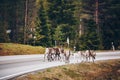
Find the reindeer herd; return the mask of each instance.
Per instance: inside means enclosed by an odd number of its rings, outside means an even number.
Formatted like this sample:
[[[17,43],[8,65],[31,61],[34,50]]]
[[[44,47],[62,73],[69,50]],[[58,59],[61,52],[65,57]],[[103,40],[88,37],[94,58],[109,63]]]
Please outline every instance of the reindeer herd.
[[[44,61],[46,61],[46,60],[50,62],[53,61],[59,60],[60,61],[64,61],[65,63],[69,63],[70,61],[70,57],[73,57],[75,61],[75,59],[81,59],[82,62],[90,62],[92,60],[93,63],[94,61],[96,56],[96,52],[93,50],[88,49],[90,50],[80,51],[75,52],[75,53],[70,50],[67,50],[63,48],[59,48],[53,47],[55,48],[51,47],[50,48],[46,48],[45,50],[44,57]]]

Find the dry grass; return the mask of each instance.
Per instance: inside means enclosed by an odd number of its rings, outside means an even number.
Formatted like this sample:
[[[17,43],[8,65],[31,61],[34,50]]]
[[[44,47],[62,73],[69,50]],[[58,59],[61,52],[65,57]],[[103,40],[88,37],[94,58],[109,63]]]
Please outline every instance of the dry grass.
[[[21,77],[21,76],[17,78],[14,79],[17,80],[120,80],[120,59],[118,60],[113,60],[105,61],[101,61],[94,63],[86,63],[74,64],[65,66],[61,66],[54,68],[48,69],[42,72],[38,72],[25,75]]]
[[[0,43],[0,56],[11,55],[19,55],[32,54],[40,54],[44,53],[44,48],[39,46],[34,47],[29,45],[25,45],[12,43]]]

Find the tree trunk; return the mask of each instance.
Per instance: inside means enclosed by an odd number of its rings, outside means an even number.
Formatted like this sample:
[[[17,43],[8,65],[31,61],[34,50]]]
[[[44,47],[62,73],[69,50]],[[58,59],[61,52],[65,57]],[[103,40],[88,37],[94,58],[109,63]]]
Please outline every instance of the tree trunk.
[[[26,0],[25,5],[25,20],[24,33],[24,44],[26,44],[26,40],[27,36],[26,32],[27,26],[27,15],[28,17],[27,13],[28,15],[28,10],[27,6],[28,4],[28,0]]]

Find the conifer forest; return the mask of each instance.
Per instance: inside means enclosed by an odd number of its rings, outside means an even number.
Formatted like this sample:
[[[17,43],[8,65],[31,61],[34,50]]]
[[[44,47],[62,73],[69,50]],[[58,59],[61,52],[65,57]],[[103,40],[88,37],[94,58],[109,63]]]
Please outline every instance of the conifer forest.
[[[41,46],[45,47],[58,46],[62,45],[63,46],[67,46],[67,39],[69,39],[69,47],[72,48],[76,45],[76,50],[83,50],[87,48],[93,49],[96,50],[107,50],[111,49],[112,45],[114,45],[116,49],[120,49],[120,0],[0,0],[0,43],[15,43],[26,44],[36,46]]]

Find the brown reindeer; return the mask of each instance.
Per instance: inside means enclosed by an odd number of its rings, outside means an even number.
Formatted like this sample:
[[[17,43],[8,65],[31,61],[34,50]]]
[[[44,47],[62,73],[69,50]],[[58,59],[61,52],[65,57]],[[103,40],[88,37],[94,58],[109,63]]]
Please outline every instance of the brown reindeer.
[[[44,58],[44,62],[47,57],[48,62],[49,61],[60,60],[60,53],[59,48],[47,48],[45,49]]]
[[[70,50],[65,50],[62,48],[58,49],[60,50],[61,60],[61,61],[65,61],[65,63],[69,63],[70,61],[70,59],[69,61],[71,53]]]
[[[53,61],[54,59],[55,54],[55,50],[52,48],[46,48],[45,50],[44,57],[44,61],[45,61],[46,56],[48,61]]]
[[[61,56],[60,58],[60,52],[59,48],[53,48],[55,52],[54,60],[55,59],[56,60],[60,60]]]
[[[87,50],[85,51],[81,51],[79,52],[81,55],[82,62],[85,61],[87,62],[91,60],[91,58],[94,63],[94,60],[96,56],[96,55],[95,51],[91,50]]]
[[[89,54],[89,58],[88,56],[90,62],[90,58],[92,58],[93,63],[96,57],[96,52],[93,50],[88,50]]]

